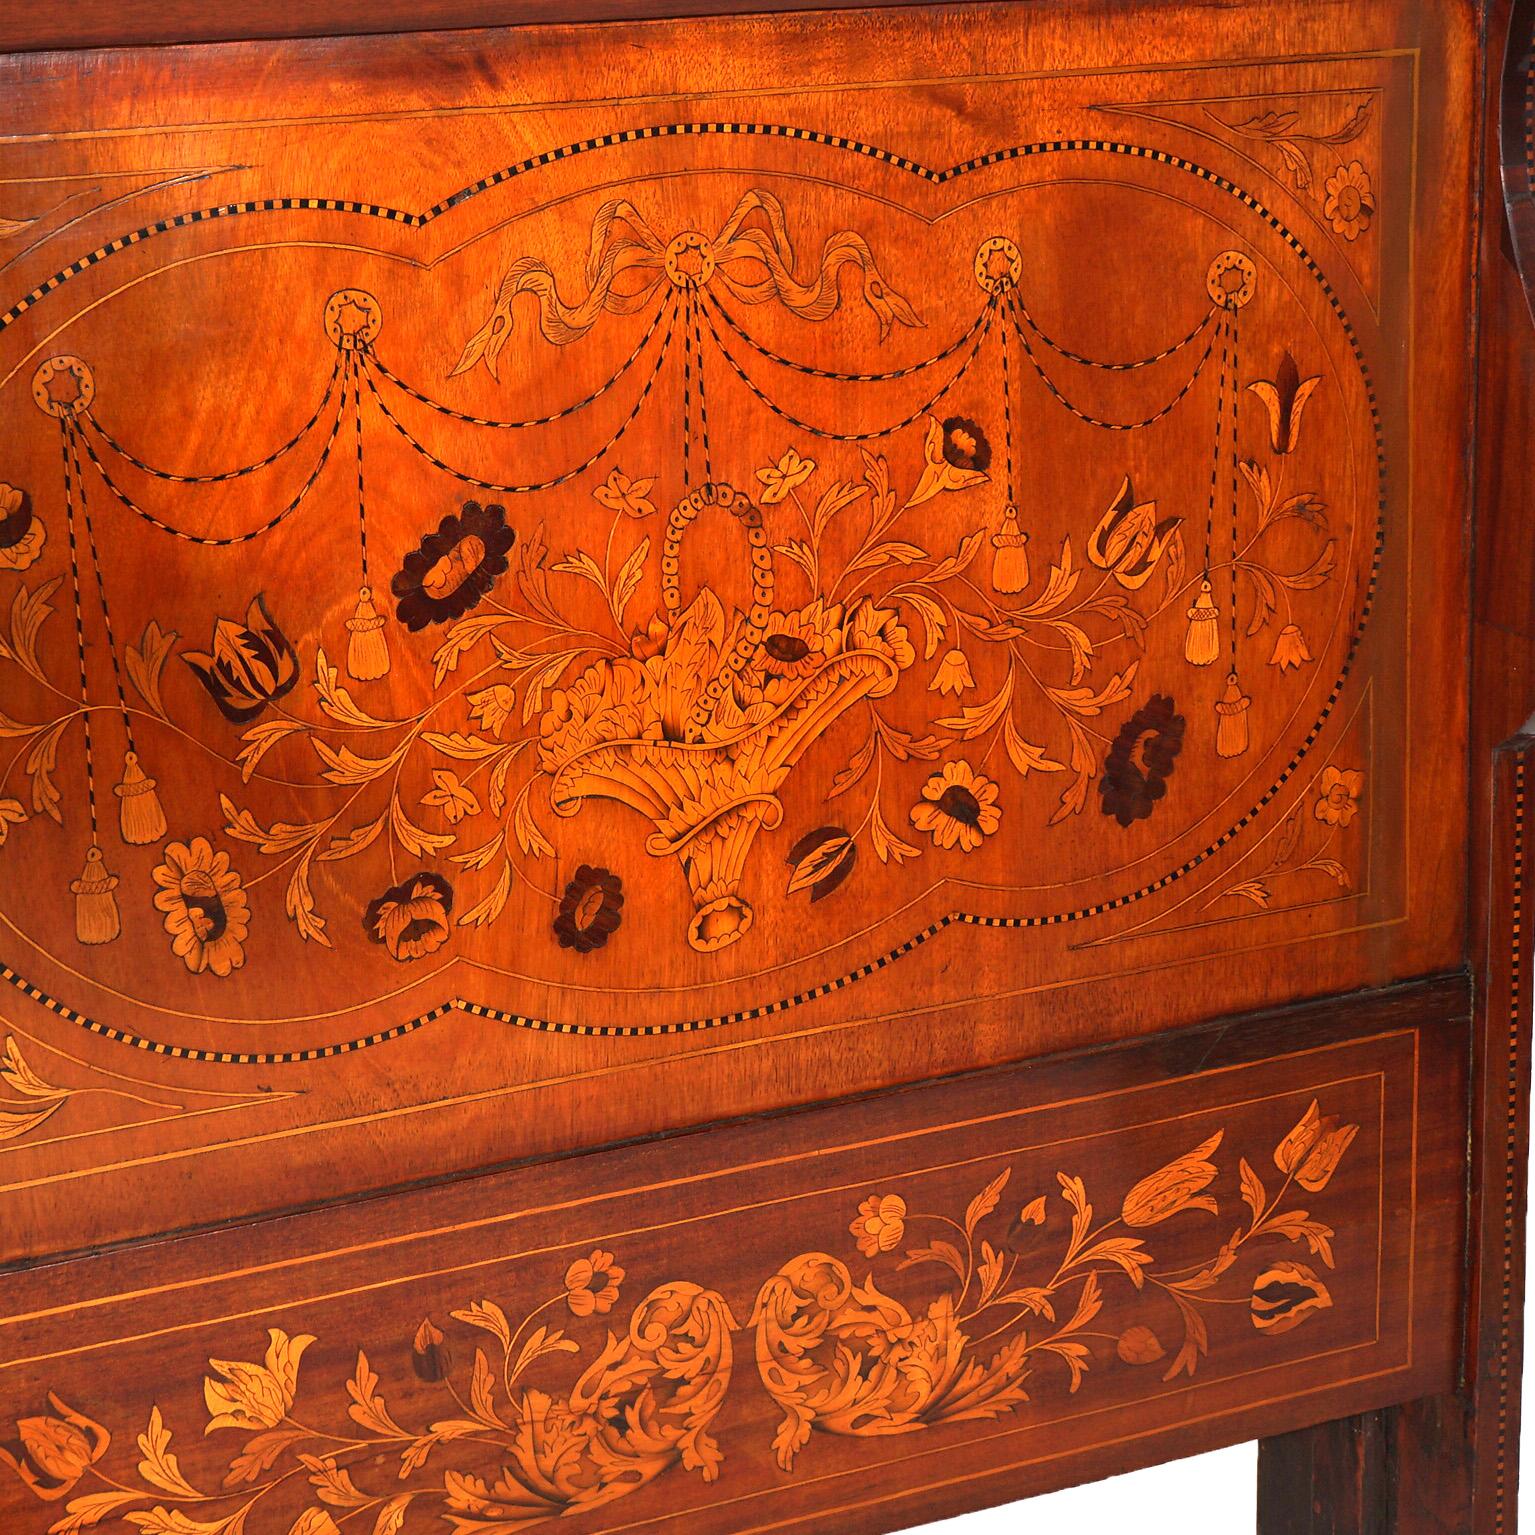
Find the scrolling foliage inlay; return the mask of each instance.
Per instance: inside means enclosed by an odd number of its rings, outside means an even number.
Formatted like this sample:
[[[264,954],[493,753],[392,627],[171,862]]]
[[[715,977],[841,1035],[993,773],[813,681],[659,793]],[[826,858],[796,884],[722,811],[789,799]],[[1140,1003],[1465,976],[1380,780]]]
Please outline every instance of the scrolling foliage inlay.
[[[679,1468],[713,1483],[725,1465],[714,1427],[728,1396],[750,1388],[733,1379],[737,1349],[755,1358],[759,1383],[783,1414],[770,1447],[781,1473],[794,1473],[816,1434],[876,1439],[1026,1412],[1031,1402],[1087,1388],[1095,1371],[1121,1368],[1169,1383],[1194,1374],[1241,1327],[1276,1341],[1333,1307],[1334,1231],[1300,1204],[1325,1192],[1359,1131],[1311,1103],[1260,1168],[1238,1157],[1239,1209],[1227,1209],[1216,1193],[1222,1130],[1138,1180],[1114,1208],[1096,1210],[1082,1177],[1061,1171],[1051,1189],[1018,1191],[1008,1164],[976,1191],[961,1215],[921,1210],[896,1191],[877,1189],[859,1202],[848,1228],[864,1276],[837,1255],[813,1250],[791,1257],[738,1313],[719,1291],[676,1279],[655,1286],[628,1315],[585,1343],[565,1331],[619,1313],[627,1272],[601,1247],[569,1262],[560,1287],[514,1320],[497,1300],[482,1297],[420,1322],[409,1347],[412,1388],[385,1382],[362,1350],[344,1390],[301,1398],[300,1364],[317,1337],[270,1327],[262,1361],[209,1359],[204,1436],[239,1438],[221,1457],[196,1449],[184,1473],[159,1404],[137,1438],[137,1482],[112,1459],[110,1429],[53,1393],[37,1415],[20,1419],[0,1455],[39,1500],[65,1503],[49,1535],[120,1525],[151,1535],[236,1535],[293,1521],[288,1535],[333,1535],[343,1520],[383,1535],[446,1526],[463,1535],[506,1535],[550,1517],[597,1508]],[[1162,1227],[1214,1217],[1195,1262],[1159,1258]]]

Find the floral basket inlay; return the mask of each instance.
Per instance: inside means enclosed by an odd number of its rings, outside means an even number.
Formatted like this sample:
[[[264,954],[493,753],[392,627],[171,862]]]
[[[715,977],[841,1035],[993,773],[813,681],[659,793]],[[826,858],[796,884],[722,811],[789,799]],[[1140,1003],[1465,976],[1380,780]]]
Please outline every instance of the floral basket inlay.
[[[588,798],[606,798],[626,805],[653,821],[647,852],[680,858],[695,907],[688,934],[692,947],[707,952],[725,948],[750,930],[754,910],[738,889],[744,862],[759,828],[778,826],[784,811],[776,793],[807,747],[858,701],[890,693],[913,656],[893,613],[865,601],[849,609],[816,601],[791,614],[772,613],[773,573],[758,508],[729,485],[707,485],[677,506],[670,519],[662,563],[663,605],[635,656],[599,660],[553,698],[540,723],[540,763],[552,776],[551,802],[558,815],[573,816]],[[754,582],[752,608],[729,617],[712,590],[705,588],[684,608],[678,591],[679,555],[684,532],[704,507],[720,507],[741,522],[750,539]]]

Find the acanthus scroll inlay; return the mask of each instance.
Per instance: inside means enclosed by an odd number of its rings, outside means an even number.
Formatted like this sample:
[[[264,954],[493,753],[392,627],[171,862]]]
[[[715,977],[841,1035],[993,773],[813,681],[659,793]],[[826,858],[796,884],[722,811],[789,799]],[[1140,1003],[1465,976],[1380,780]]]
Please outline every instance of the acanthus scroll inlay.
[[[1020,1187],[1012,1161],[982,1171],[959,1209],[923,1209],[915,1188],[879,1186],[846,1205],[847,1225],[753,1281],[754,1299],[680,1277],[661,1280],[624,1313],[642,1255],[584,1246],[559,1259],[562,1281],[519,1296],[461,1296],[399,1338],[373,1337],[337,1356],[329,1339],[274,1318],[260,1359],[209,1357],[203,1377],[165,1409],[159,1383],[136,1438],[54,1391],[14,1425],[0,1452],[56,1535],[121,1525],[145,1535],[335,1535],[350,1520],[381,1535],[445,1527],[461,1535],[503,1535],[602,1507],[679,1473],[730,1489],[731,1459],[719,1434],[721,1413],[751,1392],[765,1393],[779,1419],[754,1425],[781,1484],[806,1475],[829,1439],[874,1443],[1004,1420],[1043,1420],[1066,1399],[1118,1389],[1148,1396],[1238,1353],[1276,1364],[1294,1356],[1336,1304],[1338,1232],[1306,1208],[1326,1195],[1361,1130],[1311,1102],[1270,1149],[1227,1167],[1223,1127],[1147,1171],[1110,1204],[1095,1206],[1090,1181],[1068,1170]],[[201,1388],[202,1435],[190,1434],[179,1400]]]

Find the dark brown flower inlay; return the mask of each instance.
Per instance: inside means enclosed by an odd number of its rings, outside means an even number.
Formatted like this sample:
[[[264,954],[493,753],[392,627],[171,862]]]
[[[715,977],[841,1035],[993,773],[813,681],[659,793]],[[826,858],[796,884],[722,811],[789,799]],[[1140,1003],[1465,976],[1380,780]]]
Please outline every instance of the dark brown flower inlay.
[[[955,784],[946,789],[937,803],[938,809],[963,825],[971,827],[979,827],[981,807],[975,795],[966,786]]]

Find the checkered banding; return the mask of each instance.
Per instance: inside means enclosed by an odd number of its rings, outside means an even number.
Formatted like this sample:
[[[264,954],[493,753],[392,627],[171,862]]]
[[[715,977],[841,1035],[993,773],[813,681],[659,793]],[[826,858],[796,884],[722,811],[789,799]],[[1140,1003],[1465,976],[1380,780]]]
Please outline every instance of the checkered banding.
[[[342,374],[342,399],[318,458],[310,473],[291,500],[281,509],[258,526],[238,534],[219,536],[195,534],[174,526],[140,505],[116,483],[88,435],[83,432],[76,434],[106,488],[127,510],[158,530],[190,543],[205,547],[227,548],[250,542],[273,530],[299,510],[317,483],[328,462],[337,440],[345,409],[346,379]]]
[[[684,492],[690,492],[693,486],[692,457],[693,428],[692,393],[694,332],[690,312],[683,317],[683,338],[681,382],[682,480]]]
[[[713,471],[704,364],[704,354],[700,321],[701,306],[695,293],[689,296],[690,319],[693,344],[697,357],[697,371],[696,384],[698,407],[699,432],[703,455],[704,479],[706,483],[713,481]]]
[[[66,521],[80,697],[80,715],[82,726],[91,846],[96,846],[99,838],[99,814],[92,714],[89,697],[87,643],[84,616],[76,508],[79,490],[77,458],[73,450],[76,436],[69,418],[60,416],[59,422],[65,493]]]
[[[1205,581],[1209,580],[1213,548],[1214,527],[1221,462],[1222,436],[1219,427],[1214,435],[1204,546],[1203,573]],[[1224,315],[1216,331],[1221,349],[1217,393],[1217,424],[1223,416],[1230,360],[1231,321]]]
[[[1110,361],[1092,358],[1067,348],[1055,340],[1041,328],[1016,288],[1010,289],[1010,298],[1016,314],[1046,348],[1069,361],[1091,369],[1109,372],[1124,372],[1144,369],[1175,355],[1197,339],[1220,311],[1213,303],[1195,326],[1187,335],[1147,357],[1124,361]]]
[[[1510,1358],[1514,1307],[1514,1256],[1523,1239],[1518,1220],[1518,1193],[1521,1170],[1518,1165],[1521,1062],[1519,1050],[1525,1007],[1523,909],[1525,870],[1526,753],[1521,750],[1514,767],[1512,868],[1510,872],[1509,995],[1503,1227],[1503,1264],[1500,1299],[1494,1513],[1494,1535],[1500,1535],[1508,1527]]]
[[[1347,339],[1364,382],[1374,439],[1379,492],[1371,566],[1342,667],[1313,725],[1278,777],[1242,817],[1198,853],[1157,879],[1108,900],[1048,915],[1008,917],[952,911],[876,959],[805,991],[732,1013],[659,1025],[592,1025],[551,1022],[455,999],[387,1031],[308,1051],[240,1054],[163,1045],[84,1017],[38,990],[0,962],[0,976],[37,1001],[92,1032],[156,1053],[215,1062],[268,1065],[328,1058],[401,1037],[454,1010],[516,1026],[555,1033],[608,1037],[675,1035],[768,1018],[845,988],[885,968],[956,923],[995,929],[1031,929],[1062,925],[1119,911],[1180,881],[1228,845],[1264,813],[1304,762],[1335,710],[1354,667],[1375,601],[1385,544],[1386,474],[1384,429],[1376,390],[1357,332],[1329,279],[1301,242],[1264,204],[1223,176],[1171,152],[1092,138],[1043,141],[997,150],[939,171],[872,145],[834,135],[770,124],[679,123],[617,132],[551,150],[486,177],[419,215],[337,200],[287,198],[229,205],[164,221],[114,241],[50,278],[0,317],[1,332],[63,282],[141,239],[206,219],[255,212],[312,209],[361,214],[419,227],[484,191],[549,163],[613,146],[653,139],[705,135],[783,138],[826,146],[865,157],[939,186],[987,166],[1056,153],[1101,154],[1162,165],[1191,176],[1231,196],[1276,234],[1318,285]],[[385,415],[394,420],[374,385],[370,368],[364,374]],[[710,312],[705,316],[719,341]]]
[[[237,1066],[270,1066],[318,1061],[352,1053],[408,1035],[461,1006],[457,1001],[449,1000],[412,1019],[377,1032],[346,1041],[301,1050],[266,1052],[219,1051],[166,1043],[111,1026],[75,1010],[27,981],[9,966],[0,961],[0,981],[8,983],[26,997],[60,1017],[97,1036],[151,1054],[171,1059]]]
[[[132,717],[125,686],[107,589],[103,574],[95,530],[78,454],[78,431],[74,422],[66,419],[63,423],[67,442],[72,481],[78,490],[78,504],[98,600],[101,610],[112,677],[124,728],[127,748],[131,752],[136,752],[137,747]]]
[[[1240,480],[1239,409],[1242,392],[1241,383],[1240,319],[1234,307],[1228,321],[1230,350],[1231,384],[1227,401],[1229,425],[1230,455],[1231,557],[1231,587],[1229,613],[1229,668],[1232,676],[1237,675],[1238,655],[1238,565],[1240,560],[1239,533]],[[1217,440],[1220,433],[1217,423]]]
[[[131,246],[179,228],[232,217],[275,212],[325,212],[367,217],[418,229],[487,191],[556,162],[615,147],[659,139],[720,135],[776,138],[826,147],[872,160],[939,187],[978,170],[1026,158],[1065,151],[1114,154],[1149,160],[1192,173],[1236,196],[1287,234],[1267,210],[1224,178],[1178,156],[1142,146],[1095,139],[1048,140],[1003,148],[939,170],[860,140],[787,125],[753,123],[679,122],[618,131],[585,139],[528,158],[483,177],[420,213],[347,199],[296,197],[261,198],[218,205],[160,220],[110,241],[50,276],[0,316],[2,332],[59,286]]]
[[[1535,194],[1535,51],[1527,50],[1525,61],[1526,88],[1525,93],[1525,138],[1527,191]]]
[[[363,365],[356,352],[346,355],[344,392],[350,387],[354,445],[359,547],[359,562],[362,590],[369,591],[371,584],[369,558],[364,439],[360,374]]]

